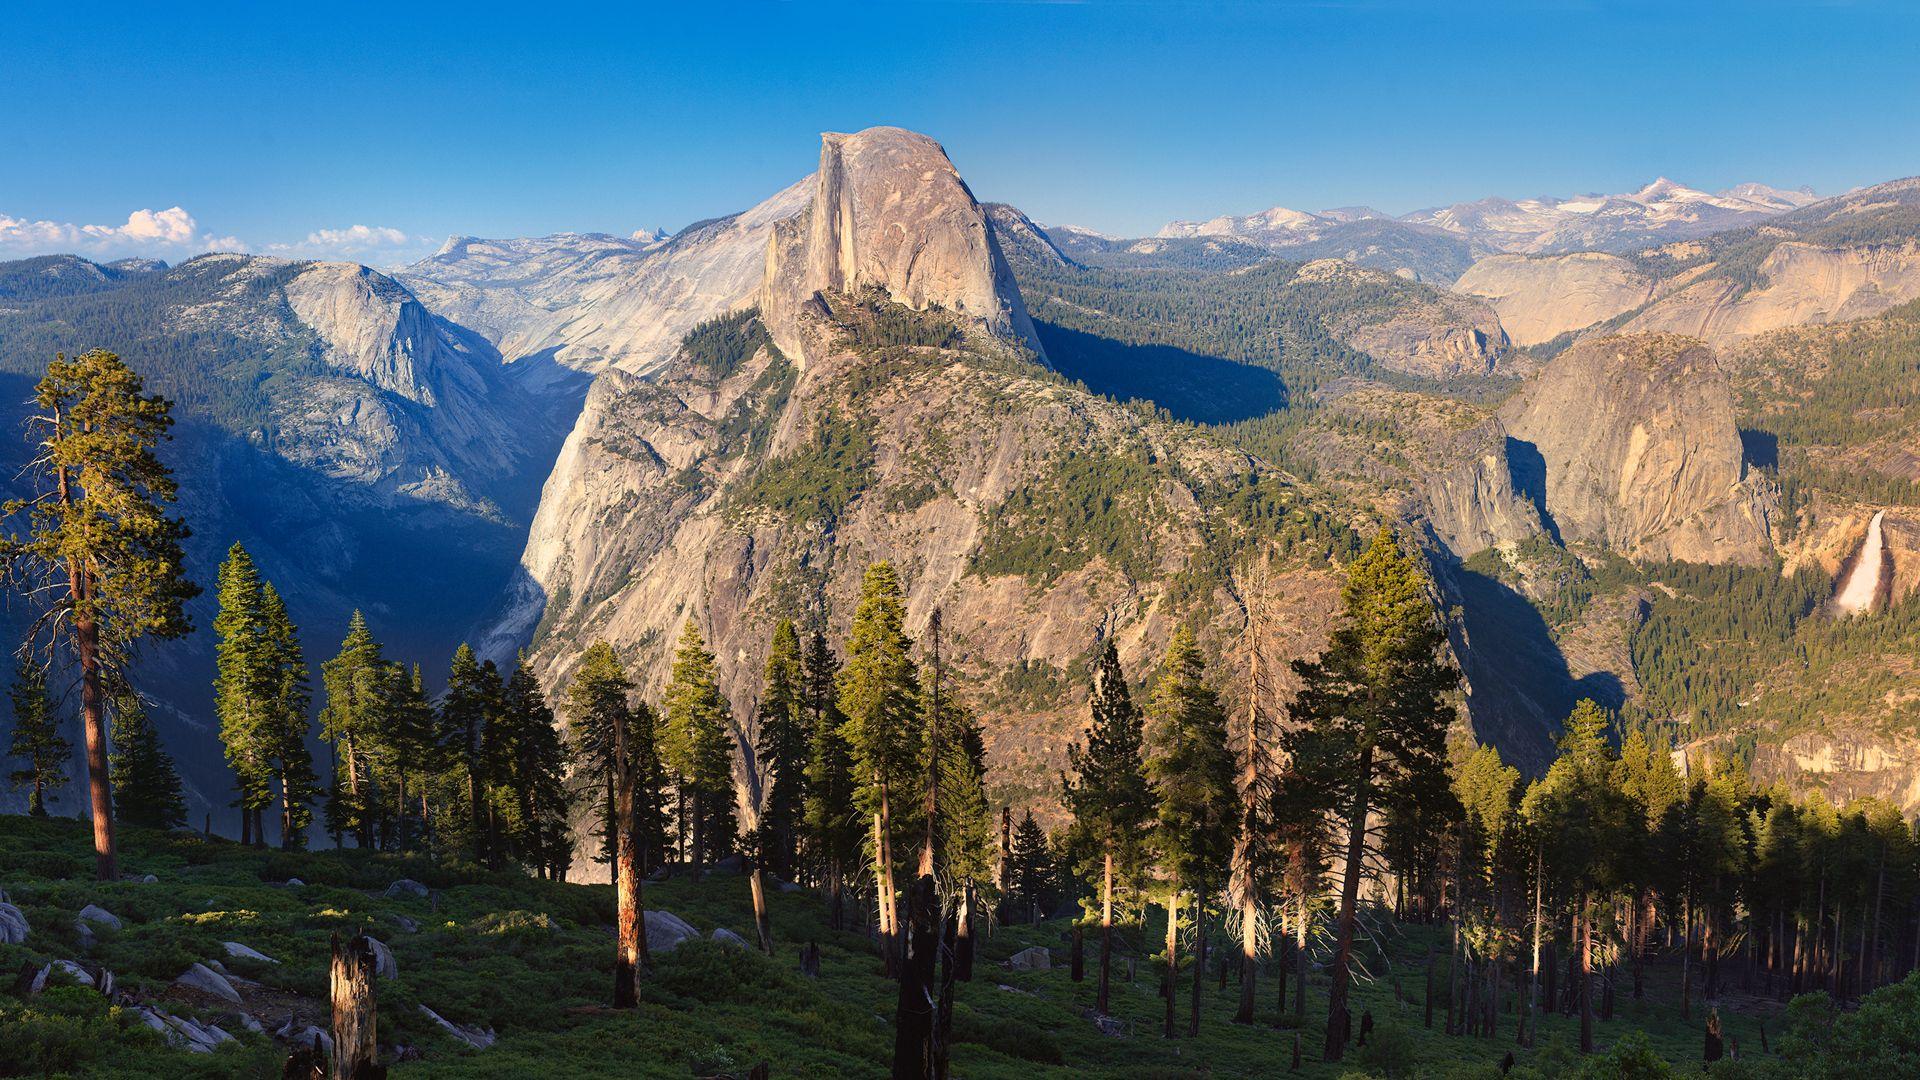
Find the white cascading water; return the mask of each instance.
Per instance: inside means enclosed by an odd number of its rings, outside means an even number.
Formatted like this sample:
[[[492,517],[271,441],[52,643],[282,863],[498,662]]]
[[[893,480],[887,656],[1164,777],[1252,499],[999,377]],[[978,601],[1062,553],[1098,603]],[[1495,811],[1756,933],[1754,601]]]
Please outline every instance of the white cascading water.
[[[1846,614],[1860,614],[1869,610],[1878,594],[1884,560],[1883,551],[1883,523],[1884,511],[1878,511],[1872,519],[1860,553],[1834,600],[1836,606]]]

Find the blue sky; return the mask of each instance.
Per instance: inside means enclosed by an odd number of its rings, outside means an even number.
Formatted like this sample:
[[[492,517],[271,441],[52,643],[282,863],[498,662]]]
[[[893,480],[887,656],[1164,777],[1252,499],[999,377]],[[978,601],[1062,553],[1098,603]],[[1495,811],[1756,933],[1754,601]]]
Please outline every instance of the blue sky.
[[[669,7],[396,3],[202,6],[186,12],[97,4],[12,5],[0,17],[0,255],[56,250],[179,256],[211,245],[397,262],[456,234],[497,236],[678,226],[748,206],[812,168],[819,132],[891,123],[940,138],[980,198],[1013,202],[1041,220],[1138,235],[1172,218],[1365,203],[1393,212],[1482,197],[1632,190],[1660,173],[1705,189],[1751,180],[1832,192],[1920,171],[1920,9],[1905,3],[1131,3],[1121,2],[691,3]]]

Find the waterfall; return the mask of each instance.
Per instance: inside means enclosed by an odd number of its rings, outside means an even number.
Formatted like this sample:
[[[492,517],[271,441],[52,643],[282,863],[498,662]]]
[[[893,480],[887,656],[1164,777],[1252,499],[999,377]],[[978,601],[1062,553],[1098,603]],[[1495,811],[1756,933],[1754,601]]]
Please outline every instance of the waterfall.
[[[1836,607],[1845,614],[1859,614],[1870,610],[1880,590],[1884,561],[1883,510],[1876,513],[1872,519],[1862,546],[1834,600]]]

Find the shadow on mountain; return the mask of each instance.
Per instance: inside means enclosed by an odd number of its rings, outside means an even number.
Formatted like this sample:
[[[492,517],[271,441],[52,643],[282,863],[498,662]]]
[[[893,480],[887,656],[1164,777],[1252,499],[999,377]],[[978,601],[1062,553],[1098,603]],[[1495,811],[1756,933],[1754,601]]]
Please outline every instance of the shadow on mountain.
[[[1559,530],[1547,506],[1547,470],[1544,457],[1534,443],[1508,436],[1505,445],[1510,481],[1515,493],[1533,504],[1545,529],[1556,544],[1563,543]]]
[[[1749,468],[1768,469],[1777,469],[1779,464],[1778,435],[1761,430],[1744,428],[1739,430],[1744,462]]]
[[[1084,383],[1090,390],[1117,400],[1146,400],[1182,420],[1201,423],[1228,423],[1257,418],[1287,407],[1287,390],[1279,375],[1270,370],[1165,345],[1133,345],[1035,319],[1036,330],[1052,364],[1061,374]]]
[[[1498,746],[1504,758],[1527,773],[1540,774],[1552,760],[1562,721],[1580,699],[1589,698],[1611,711],[1622,707],[1626,695],[1620,679],[1611,672],[1594,672],[1576,679],[1542,616],[1525,597],[1498,579],[1453,564],[1437,568],[1437,578],[1462,616],[1453,631],[1469,688],[1468,708],[1477,739]]]

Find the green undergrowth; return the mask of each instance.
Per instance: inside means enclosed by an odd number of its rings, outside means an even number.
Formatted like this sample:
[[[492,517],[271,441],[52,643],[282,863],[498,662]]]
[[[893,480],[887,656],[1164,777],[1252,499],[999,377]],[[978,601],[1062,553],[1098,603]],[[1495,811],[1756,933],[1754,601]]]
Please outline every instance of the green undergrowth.
[[[658,956],[642,981],[642,1007],[626,1014],[602,1010],[611,983],[612,899],[609,887],[554,884],[407,857],[349,851],[288,854],[129,830],[124,834],[123,871],[157,880],[95,884],[84,824],[0,816],[0,883],[33,928],[26,946],[0,946],[0,973],[62,957],[106,964],[128,989],[173,1012],[219,1020],[222,1009],[197,1009],[170,994],[168,982],[191,962],[222,957],[221,941],[241,941],[282,963],[227,961],[229,970],[262,983],[249,1002],[270,1029],[292,1013],[323,1023],[329,934],[366,929],[393,947],[400,976],[378,982],[381,1043],[410,1047],[419,1057],[392,1063],[395,1077],[738,1077],[763,1060],[777,1076],[886,1077],[896,991],[864,934],[829,930],[824,905],[813,893],[769,889],[776,957],[704,940]],[[1181,974],[1178,1039],[1162,1039],[1157,961],[1138,950],[1161,935],[1154,924],[1122,934],[1112,1002],[1123,1033],[1106,1036],[1093,1022],[1095,941],[1089,936],[1087,980],[1075,984],[1067,971],[1066,919],[1035,926],[1001,926],[981,941],[976,979],[957,988],[954,1076],[1019,1080],[1055,1077],[1246,1077],[1286,1072],[1294,1044],[1293,1012],[1278,1013],[1273,976],[1262,974],[1255,1025],[1231,1023],[1239,988],[1206,971],[1200,1036],[1185,1038],[1191,977]],[[1370,978],[1355,989],[1354,1015],[1373,1014],[1375,1033],[1340,1065],[1320,1063],[1326,979],[1310,976],[1300,1076],[1495,1077],[1504,1054],[1515,1049],[1514,1077],[1646,1075],[1633,1064],[1698,1072],[1706,1014],[1697,1002],[1691,1020],[1678,1019],[1677,967],[1655,965],[1642,1001],[1621,990],[1614,1019],[1596,1024],[1601,1056],[1580,1059],[1575,1018],[1547,1017],[1534,1050],[1514,1047],[1514,1015],[1504,1011],[1493,1039],[1444,1036],[1444,1006],[1424,1025],[1424,958],[1445,955],[1447,939],[1439,927],[1410,926],[1382,932],[1385,953],[1360,948]],[[119,1077],[247,1077],[277,1075],[286,1048],[254,1034],[207,1056],[175,1049],[85,988],[59,986],[25,1002],[0,990],[0,1075]],[[713,873],[699,884],[680,878],[646,886],[646,904],[679,914],[706,934],[721,926],[752,938],[748,888],[739,874]],[[1756,1075],[1757,1056],[1764,1022],[1775,1052],[1821,1052],[1791,1035],[1784,1005],[1736,995],[1719,1003],[1726,1032],[1746,1058],[1713,1074]],[[1919,982],[1889,990],[1868,1044],[1898,1068],[1902,1019],[1920,991]],[[498,1044],[476,1052],[443,1035],[418,1012],[422,1003],[457,1023],[494,1028]],[[108,908],[125,922],[86,951],[71,926],[87,902]],[[1804,998],[1800,1030],[1834,1041],[1863,1036]],[[1014,972],[1003,963],[1033,944],[1051,949],[1055,968]],[[430,898],[386,898],[386,885],[403,876],[430,886]],[[808,942],[821,946],[821,978],[801,974],[798,952]]]

